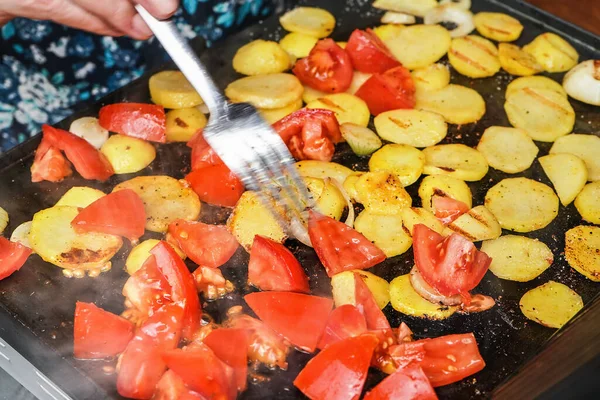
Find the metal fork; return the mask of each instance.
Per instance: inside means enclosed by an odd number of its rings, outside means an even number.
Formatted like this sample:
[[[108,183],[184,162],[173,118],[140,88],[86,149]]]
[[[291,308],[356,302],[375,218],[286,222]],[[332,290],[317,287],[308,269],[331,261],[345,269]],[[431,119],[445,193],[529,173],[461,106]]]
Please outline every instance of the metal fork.
[[[204,66],[189,45],[186,39],[182,37],[172,21],[158,21],[140,5],[136,5],[136,9],[184,75],[201,96],[210,112],[209,121],[203,132],[204,138],[224,162],[240,179],[246,188],[258,192],[285,231],[288,231],[289,224],[268,198],[270,197],[279,205],[285,208],[290,218],[296,218],[305,223],[305,210],[313,206],[313,200],[295,167],[293,158],[284,142],[268,123],[264,120],[252,105],[245,103],[230,104],[217,87]]]

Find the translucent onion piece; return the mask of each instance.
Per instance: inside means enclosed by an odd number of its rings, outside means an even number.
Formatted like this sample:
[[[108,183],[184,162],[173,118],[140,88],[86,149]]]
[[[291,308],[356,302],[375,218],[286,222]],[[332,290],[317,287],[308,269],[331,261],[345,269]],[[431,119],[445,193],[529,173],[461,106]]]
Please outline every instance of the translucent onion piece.
[[[600,106],[600,60],[587,60],[577,65],[566,74],[563,81],[563,86],[568,95],[578,100],[591,105]]]
[[[404,13],[389,11],[382,16],[381,23],[386,24],[415,24],[416,20],[415,16]]]
[[[471,6],[471,0],[441,0],[439,5],[443,5],[450,4],[464,10],[470,10]]]
[[[2,234],[2,233],[7,226],[9,221],[9,217],[7,212],[1,206],[0,209],[0,234]]]
[[[460,295],[456,295],[448,297],[442,295],[434,288],[429,285],[423,278],[415,265],[410,272],[410,282],[414,289],[420,296],[434,304],[442,304],[448,306],[454,306],[462,304],[462,299]]]
[[[28,221],[19,225],[13,232],[10,238],[10,241],[18,243],[29,248],[32,247],[29,240],[29,235],[31,228],[32,221]]]
[[[355,219],[355,214],[353,205],[351,199],[349,195],[341,183],[335,179],[325,178],[325,181],[333,184],[340,192],[344,198],[346,202],[348,210],[348,215],[346,219],[345,224],[349,226],[349,227],[353,227]]]
[[[427,13],[424,18],[424,24],[431,25],[438,24],[444,22],[451,22],[457,25],[457,27],[449,31],[451,37],[455,38],[465,36],[472,32],[475,28],[473,18],[473,14],[469,11],[463,9],[449,3],[448,5],[436,7]]]
[[[70,132],[84,139],[97,149],[100,149],[109,136],[109,131],[100,126],[98,119],[94,117],[82,117],[72,122],[69,129]]]

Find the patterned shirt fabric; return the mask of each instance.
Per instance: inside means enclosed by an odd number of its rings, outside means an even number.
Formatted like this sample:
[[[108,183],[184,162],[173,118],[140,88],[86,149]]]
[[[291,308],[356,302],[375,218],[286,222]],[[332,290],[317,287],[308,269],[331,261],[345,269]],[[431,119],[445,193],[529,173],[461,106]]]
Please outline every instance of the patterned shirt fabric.
[[[82,102],[92,102],[137,78],[147,70],[164,62],[169,58],[154,38],[147,41],[137,41],[124,37],[115,38],[96,35],[49,22],[17,18],[2,27],[0,31],[0,153],[24,141],[39,132],[42,124],[54,124],[71,114],[75,105]],[[177,26],[188,40],[202,35],[208,45],[235,31],[268,15],[283,4],[283,0],[182,0],[181,7],[174,16]]]

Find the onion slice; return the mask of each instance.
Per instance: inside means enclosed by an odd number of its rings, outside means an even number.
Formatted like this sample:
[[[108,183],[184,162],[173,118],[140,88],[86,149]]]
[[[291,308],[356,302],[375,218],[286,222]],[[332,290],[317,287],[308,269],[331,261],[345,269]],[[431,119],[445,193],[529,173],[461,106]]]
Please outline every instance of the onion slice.
[[[353,204],[349,195],[341,183],[335,179],[325,178],[325,181],[331,183],[339,190],[343,197],[346,202],[346,205],[348,209],[348,214],[346,219],[345,224],[352,228],[354,224],[355,218],[355,213],[354,209]]]
[[[383,15],[381,19],[381,23],[386,24],[415,24],[416,20],[415,16],[404,13],[398,12],[388,11]]]
[[[292,217],[290,221],[290,235],[299,241],[306,246],[313,247],[309,236],[307,226],[297,217]]]
[[[425,281],[419,272],[416,266],[412,268],[410,275],[410,280],[411,284],[415,290],[420,296],[434,304],[440,304],[448,306],[456,306],[462,304],[462,299],[460,295],[456,295],[448,297],[442,295]]]
[[[101,126],[98,119],[94,117],[83,117],[73,121],[70,126],[69,131],[75,135],[84,139],[97,149],[100,149],[109,137],[109,131]]]
[[[475,28],[473,18],[473,14],[469,11],[456,6],[452,4],[448,4],[443,6],[439,6],[429,11],[424,17],[424,23],[428,25],[438,24],[444,22],[451,22],[457,25],[457,27],[449,31],[451,37],[455,38],[465,36],[472,32]]]
[[[32,248],[31,244],[29,240],[29,234],[31,229],[32,221],[28,221],[21,224],[16,228],[14,230],[10,238],[10,241],[18,243],[29,248]]]
[[[600,60],[588,60],[579,64],[570,70],[565,76],[563,82],[563,86],[567,94],[575,99],[591,105],[600,106]]]
[[[471,0],[457,0],[459,1],[451,0],[441,0],[439,5],[445,5],[449,4],[464,10],[470,10],[471,6]]]

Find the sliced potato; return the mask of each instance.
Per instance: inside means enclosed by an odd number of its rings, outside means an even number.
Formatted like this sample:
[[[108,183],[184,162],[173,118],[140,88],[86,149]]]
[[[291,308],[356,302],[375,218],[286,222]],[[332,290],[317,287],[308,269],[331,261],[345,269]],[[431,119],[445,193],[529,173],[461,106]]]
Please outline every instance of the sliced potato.
[[[585,186],[588,178],[588,172],[584,161],[580,158],[572,154],[564,153],[553,153],[538,159],[544,171],[552,183],[557,193],[562,204],[566,206],[572,202]]]
[[[478,144],[477,149],[485,158],[490,166],[501,171],[508,173],[516,173],[524,171],[530,167],[538,154],[539,150],[533,141],[524,130],[513,128],[496,126],[492,126],[485,130]]]
[[[296,7],[279,18],[280,23],[284,29],[290,32],[295,32],[319,38],[323,38],[329,36],[334,29],[336,21],[333,15],[326,10],[312,7]]]
[[[278,43],[271,41],[266,41],[261,39],[257,39],[239,48],[233,58],[233,67],[235,71],[244,75],[255,75],[280,73],[290,68],[291,64],[290,56]]]
[[[343,183],[343,186],[345,190],[350,197],[353,201],[358,202],[358,194],[356,190],[356,183],[360,177],[364,172],[353,172],[353,173],[347,176]]]
[[[103,145],[100,151],[106,156],[114,170],[115,174],[125,174],[138,172],[150,165],[156,156],[156,150],[152,144],[144,140],[120,134],[110,136]]]
[[[372,75],[373,74],[358,71],[354,71],[353,73],[353,77],[349,88],[347,89],[346,93],[348,93],[354,95],[358,90]],[[322,97],[324,96],[319,96]]]
[[[150,95],[153,102],[167,108],[174,109],[194,107],[204,103],[200,96],[180,71],[162,71],[152,76],[149,81],[149,85]]]
[[[302,99],[297,99],[297,100],[284,107],[280,108],[270,109],[259,109],[259,111],[262,116],[268,123],[272,124],[278,121],[288,115],[302,108]]]
[[[365,209],[372,211],[372,212],[387,215],[396,215],[400,213],[403,208],[411,206],[412,200],[410,196],[406,191],[397,175],[389,171],[381,171],[377,172],[368,172],[360,176],[355,185],[356,190],[359,202],[364,205]]]
[[[453,39],[448,53],[448,57],[451,64],[460,74],[473,78],[481,78],[495,75],[500,69],[501,65],[498,56],[498,50],[492,42],[484,38],[473,35],[466,36]]]
[[[316,44],[318,40],[316,37],[296,32],[289,33],[280,40],[279,45],[288,53],[297,58],[303,58],[307,56]]]
[[[29,248],[32,248],[29,237],[31,229],[32,221],[28,221],[21,224],[16,228],[15,228],[10,237],[10,241],[18,243]]]
[[[530,76],[526,77],[521,77],[514,80],[508,85],[505,94],[506,98],[517,92],[521,89],[525,88],[538,89],[547,89],[552,90],[562,95],[567,99],[567,95],[561,84],[547,77],[543,76]]]
[[[72,187],[59,199],[55,206],[71,206],[80,208],[84,208],[88,206],[97,200],[105,195],[105,193],[97,189],[92,188],[88,187]]]
[[[337,93],[335,94],[330,94],[312,101],[306,105],[307,108],[316,109],[314,108],[330,110],[334,112],[339,123],[354,123],[354,124],[366,127],[368,125],[370,117],[370,112],[366,103],[358,97],[347,93]]]
[[[302,100],[307,104],[318,99],[326,96],[331,93],[326,93],[310,87],[305,85],[303,89]]]
[[[426,147],[434,145],[444,139],[447,134],[447,125],[441,115],[433,112],[414,110],[405,110],[403,109],[384,112],[375,117],[374,122],[377,132],[383,139],[396,143],[408,145],[416,147]]]
[[[390,171],[397,175],[404,187],[408,186],[416,182],[423,172],[425,158],[422,152],[415,148],[404,144],[389,144],[384,146],[380,149],[373,153],[369,161],[369,168],[371,172],[384,171]]]
[[[194,107],[195,108],[189,108],[170,110],[166,115],[166,136],[167,142],[188,142],[194,134],[200,129],[204,128],[207,123],[207,118],[201,111]]]
[[[354,228],[372,242],[385,253],[386,257],[393,257],[404,253],[412,246],[412,238],[403,229],[401,214],[389,215],[378,214],[368,210],[364,210],[358,216],[355,221]]]
[[[195,192],[187,186],[186,182],[167,176],[140,176],[118,184],[113,190],[113,192],[124,189],[131,189],[139,195],[145,205],[146,219],[146,229],[155,232],[166,232],[170,223],[178,219],[182,219],[190,221],[197,220],[201,209],[201,204],[199,199]]]
[[[441,89],[448,85],[450,81],[450,73],[449,69],[446,65],[439,63],[435,63],[423,68],[417,69],[411,72],[412,77],[417,91],[426,90],[434,90]]]
[[[567,231],[565,235],[565,257],[570,266],[594,282],[600,282],[600,228],[593,226],[586,226],[580,225]]]
[[[328,179],[324,180],[319,178],[305,177],[304,180],[308,190],[316,202],[316,208],[321,213],[337,220],[340,219],[346,206],[346,202],[340,190]]]
[[[227,222],[227,226],[229,230],[236,238],[241,245],[248,251],[251,249],[255,235],[261,235],[281,243],[288,237],[278,222],[267,207],[263,203],[256,193],[251,191],[246,191],[241,196]]]
[[[522,282],[526,282],[534,279],[543,273],[553,263],[554,259],[552,252],[547,245],[536,239],[513,235],[505,235],[493,240],[488,240],[482,243],[481,250],[493,259],[489,269],[495,276],[502,279]]]
[[[259,108],[271,109],[285,107],[301,98],[304,89],[299,80],[292,74],[279,73],[275,74],[271,74],[251,76],[239,79],[229,84],[225,90],[226,95],[232,102],[248,102]]]
[[[474,23],[477,30],[481,35],[490,39],[500,42],[509,42],[518,39],[523,29],[523,25],[515,18],[504,13],[484,12],[479,12],[474,17]]]
[[[546,227],[558,214],[559,201],[553,190],[545,184],[526,178],[506,178],[488,190],[485,199],[485,205],[496,217],[502,228],[518,232],[529,232]]]
[[[384,10],[404,13],[417,16],[422,17],[430,10],[438,6],[438,2],[435,0],[421,0],[417,1],[411,0],[377,0],[373,2],[373,7]]]
[[[127,272],[131,275],[141,268],[144,263],[148,258],[150,256],[150,252],[160,241],[156,239],[148,239],[138,244],[132,248],[125,262],[125,268]],[[178,248],[169,243],[181,258],[185,260],[186,255]]]
[[[384,42],[397,60],[401,62],[403,66],[411,70],[426,67],[436,62],[448,52],[451,41],[450,33],[444,28],[438,25],[413,25],[402,29],[394,36]]]
[[[443,116],[446,122],[456,124],[465,124],[475,122],[482,118],[486,110],[485,102],[479,93],[472,89],[463,86],[450,84],[440,90],[422,91],[416,93],[416,109],[437,113]]]
[[[306,160],[295,163],[298,172],[301,176],[319,178],[323,179],[326,178],[332,178],[337,180],[341,184],[343,184],[346,178],[354,172],[352,170],[338,163],[313,160]]]
[[[547,32],[538,36],[530,43],[524,46],[523,50],[534,56],[538,63],[542,65],[547,72],[562,72],[567,71],[573,67],[578,63],[579,55],[575,49],[566,41],[556,34]]]
[[[553,281],[550,281],[525,293],[519,302],[520,308],[524,315],[529,319],[547,327],[554,328],[560,328],[564,325],[582,309],[584,305],[580,296],[574,291],[564,284]]]
[[[447,175],[467,181],[477,181],[483,178],[487,174],[488,168],[488,164],[484,156],[477,150],[462,144],[446,144],[429,147],[423,150],[423,154],[425,157],[424,174],[430,175],[437,174]]]
[[[449,197],[464,202],[470,209],[472,206],[472,195],[469,186],[462,180],[446,175],[428,175],[422,181],[418,193],[422,203],[422,207],[433,213],[432,198],[435,195]]]
[[[550,150],[550,154],[563,153],[572,154],[582,159],[586,165],[588,173],[587,179],[591,181],[596,181],[600,180],[600,157],[597,156],[600,154],[600,137],[594,135],[582,134],[571,134],[557,139]]]
[[[93,232],[77,234],[71,226],[71,222],[79,212],[77,207],[69,206],[56,206],[37,212],[33,218],[29,238],[32,248],[45,261],[62,268],[85,271],[103,269],[122,246],[122,239],[117,236]]]
[[[386,41],[398,35],[401,30],[404,29],[404,25],[390,24],[384,24],[373,28],[373,32],[383,41]]]
[[[390,282],[390,301],[393,308],[398,311],[404,314],[416,317],[426,318],[436,320],[440,320],[448,318],[457,311],[458,307],[446,306],[432,303],[426,300],[415,291],[410,282],[409,273],[398,277]]]
[[[437,219],[433,213],[423,208],[411,207],[409,208],[404,208],[401,213],[402,221],[405,232],[412,236],[412,233],[415,225],[420,224],[426,225],[427,227],[436,232],[441,234],[444,229],[444,227],[441,222]]]
[[[593,182],[586,185],[576,197],[574,204],[580,214],[584,220],[600,226],[600,182]]]
[[[562,136],[566,135],[572,131],[575,120],[575,113],[569,102],[565,97],[553,90],[526,87],[511,94],[506,100],[504,107],[511,125],[526,131],[532,139],[545,142],[552,142]]]
[[[494,215],[484,206],[479,205],[473,208],[466,213],[460,216],[446,227],[443,235],[449,235],[453,233],[457,233],[474,242],[499,238],[503,230]]]
[[[502,69],[511,74],[519,76],[530,76],[543,71],[543,68],[532,55],[522,50],[518,46],[506,43],[499,43],[498,54]]]
[[[383,309],[389,302],[389,283],[384,279],[367,271],[359,270],[349,270],[334,275],[331,279],[332,291],[334,302],[336,307],[346,304],[350,304],[355,305],[355,294],[354,273],[359,274],[371,292],[380,309]]]

